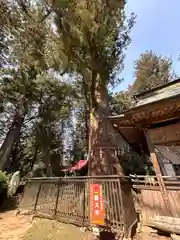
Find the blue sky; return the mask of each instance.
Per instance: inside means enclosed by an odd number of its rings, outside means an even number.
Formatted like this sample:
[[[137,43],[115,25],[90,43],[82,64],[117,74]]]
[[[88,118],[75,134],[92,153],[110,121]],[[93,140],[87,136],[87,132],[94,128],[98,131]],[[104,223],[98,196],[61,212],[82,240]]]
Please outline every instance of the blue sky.
[[[116,89],[116,91],[122,90],[126,88],[130,84],[132,84],[134,78],[133,69],[134,62],[139,56],[139,55],[147,50],[151,50],[157,54],[172,57],[173,61],[173,67],[177,75],[180,75],[180,61],[178,61],[178,57],[180,53],[180,29],[179,31],[180,23],[179,13],[180,7],[180,0],[174,0],[170,1],[166,0],[128,0],[127,9],[127,15],[134,11],[137,16],[136,23],[131,32],[132,42],[127,51],[126,56],[125,63],[124,61],[125,66],[124,70],[120,75],[125,79]]]

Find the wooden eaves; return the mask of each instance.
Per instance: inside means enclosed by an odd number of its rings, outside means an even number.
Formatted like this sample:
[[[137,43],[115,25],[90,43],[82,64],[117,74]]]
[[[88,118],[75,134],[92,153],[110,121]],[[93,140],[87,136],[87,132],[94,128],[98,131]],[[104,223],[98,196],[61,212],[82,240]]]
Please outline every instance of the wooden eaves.
[[[144,129],[153,128],[154,125],[161,124],[166,122],[180,119],[180,79],[179,79],[165,85],[143,93],[136,95],[136,98],[139,98],[139,102],[136,103],[136,106],[132,107],[128,110],[123,112],[121,115],[113,116],[108,116],[111,122],[118,130],[124,137],[134,149],[135,151],[139,152],[143,149],[146,153],[148,150],[144,134]],[[168,94],[164,98],[158,99],[159,90],[162,98],[164,92]],[[146,101],[150,96],[151,102]],[[138,105],[141,101],[144,104]]]

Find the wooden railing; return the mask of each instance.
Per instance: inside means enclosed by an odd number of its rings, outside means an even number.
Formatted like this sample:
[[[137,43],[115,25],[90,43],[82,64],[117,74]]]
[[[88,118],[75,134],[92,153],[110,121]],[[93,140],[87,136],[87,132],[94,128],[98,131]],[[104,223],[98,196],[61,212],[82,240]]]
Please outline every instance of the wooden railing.
[[[63,222],[76,224],[80,226],[91,226],[90,213],[90,184],[101,184],[105,213],[105,225],[102,227],[113,232],[123,232],[123,234],[128,234],[136,221],[136,213],[131,192],[131,185],[129,179],[117,176],[100,176],[98,177],[93,177],[47,178],[38,178],[28,179],[27,182],[22,200],[19,206],[19,210],[22,212],[27,211],[36,215],[56,219]]]
[[[163,179],[168,199],[167,198],[165,202],[164,196],[160,189],[159,183],[155,176],[135,176],[131,178],[132,186],[135,191],[134,199],[136,210],[140,213],[141,221],[144,224],[154,227],[156,225],[161,226],[161,230],[165,230],[165,227],[170,229],[170,225],[177,233],[180,233],[180,180],[180,176],[173,177],[169,176],[163,176],[162,179]],[[167,200],[169,204],[168,209],[166,204]]]

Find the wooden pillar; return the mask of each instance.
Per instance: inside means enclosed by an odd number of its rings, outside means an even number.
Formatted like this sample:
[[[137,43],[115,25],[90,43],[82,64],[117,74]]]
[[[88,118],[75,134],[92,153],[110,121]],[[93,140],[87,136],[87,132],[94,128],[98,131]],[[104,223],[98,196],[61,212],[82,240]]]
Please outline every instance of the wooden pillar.
[[[161,175],[162,177],[162,172],[160,167],[158,159],[156,155],[154,146],[151,140],[147,129],[144,130],[144,131],[148,147],[150,154],[151,161],[153,165],[156,175]]]
[[[174,215],[171,210],[170,202],[169,200],[168,193],[166,189],[166,188],[162,175],[162,173],[157,156],[155,152],[155,148],[151,140],[147,129],[145,129],[144,132],[146,139],[147,143],[150,153],[150,157],[156,174],[157,180],[159,184],[160,189],[162,196],[163,199],[166,207],[168,211],[171,215]]]

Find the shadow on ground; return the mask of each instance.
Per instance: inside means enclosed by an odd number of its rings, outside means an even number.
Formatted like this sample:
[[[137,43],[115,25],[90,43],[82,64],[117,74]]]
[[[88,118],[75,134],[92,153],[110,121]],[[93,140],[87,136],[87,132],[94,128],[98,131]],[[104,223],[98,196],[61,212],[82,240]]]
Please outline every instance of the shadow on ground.
[[[22,239],[23,240],[60,240],[58,239],[65,240],[91,240],[93,239],[92,234],[91,232],[81,232],[79,227],[77,227],[73,225],[61,223],[54,220],[42,219],[36,219],[33,223],[31,228],[29,228]]]

